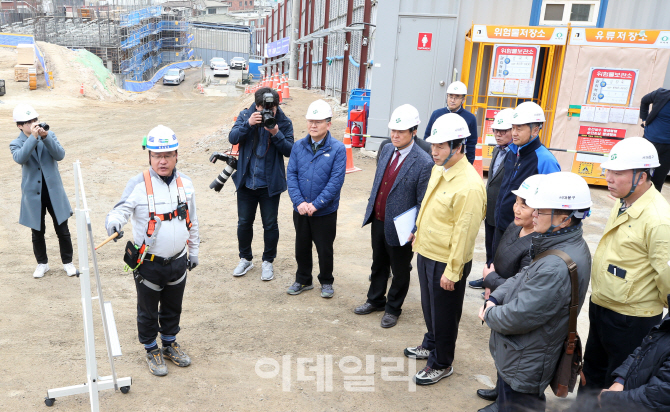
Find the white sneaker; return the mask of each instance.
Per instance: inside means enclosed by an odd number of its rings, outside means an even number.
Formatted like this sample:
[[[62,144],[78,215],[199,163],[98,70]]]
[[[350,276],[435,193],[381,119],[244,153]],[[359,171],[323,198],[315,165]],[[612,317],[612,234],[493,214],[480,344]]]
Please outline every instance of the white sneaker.
[[[239,263],[235,269],[234,268],[233,276],[239,277],[245,275],[252,267],[253,269],[253,263],[243,258],[241,258]]]
[[[71,277],[72,276],[76,275],[77,273],[76,267],[72,264],[74,263],[69,263],[63,265],[65,272],[66,270],[67,275]]]
[[[273,279],[274,279],[274,273],[273,266],[272,262],[264,261],[262,263],[262,271],[261,280],[265,281],[269,281]]]
[[[35,278],[42,278],[49,269],[49,268],[48,264],[38,264],[36,269],[33,274],[34,279]]]

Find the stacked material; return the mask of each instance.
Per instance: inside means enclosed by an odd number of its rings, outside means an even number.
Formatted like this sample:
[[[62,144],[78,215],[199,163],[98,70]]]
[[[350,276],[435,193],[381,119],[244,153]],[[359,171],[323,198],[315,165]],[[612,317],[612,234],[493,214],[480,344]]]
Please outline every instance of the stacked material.
[[[35,49],[33,44],[18,44],[17,47],[17,64],[15,67],[15,81],[29,81],[29,73],[30,69],[35,69]]]

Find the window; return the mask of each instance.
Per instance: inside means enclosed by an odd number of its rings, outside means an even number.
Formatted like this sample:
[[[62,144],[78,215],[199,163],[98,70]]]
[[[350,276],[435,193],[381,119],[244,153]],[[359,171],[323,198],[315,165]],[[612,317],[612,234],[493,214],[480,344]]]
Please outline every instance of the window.
[[[240,1],[239,2],[239,7],[242,7],[242,3],[244,2]]]
[[[543,0],[541,9],[539,25],[554,25],[558,26],[570,23],[575,26],[596,26],[599,14],[600,4],[600,0],[584,1],[560,0]]]

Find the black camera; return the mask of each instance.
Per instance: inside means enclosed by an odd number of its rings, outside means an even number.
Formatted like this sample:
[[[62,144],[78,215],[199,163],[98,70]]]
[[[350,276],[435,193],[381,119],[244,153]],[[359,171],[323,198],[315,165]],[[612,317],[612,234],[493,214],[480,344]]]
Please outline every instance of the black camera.
[[[262,121],[263,126],[268,129],[273,129],[277,125],[277,121],[274,117],[273,108],[276,105],[274,97],[272,93],[264,93],[263,98],[263,110],[261,111]]]
[[[209,188],[219,192],[232,174],[236,170],[237,166],[237,158],[231,155],[214,152],[210,157],[209,161],[215,164],[217,160],[221,160],[226,162],[227,164],[224,169],[210,185]]]
[[[47,123],[43,122],[41,123],[40,123],[37,125],[45,131],[48,131],[49,129],[49,125]]]

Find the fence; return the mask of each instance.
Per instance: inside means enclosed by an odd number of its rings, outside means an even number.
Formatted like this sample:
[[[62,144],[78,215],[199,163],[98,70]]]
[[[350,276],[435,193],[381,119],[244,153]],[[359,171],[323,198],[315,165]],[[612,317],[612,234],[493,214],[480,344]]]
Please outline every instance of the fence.
[[[35,54],[37,59],[43,70],[45,80],[47,87],[52,87],[49,79],[48,70],[43,56],[35,41],[34,37],[30,35],[26,35],[9,33],[0,33],[0,47],[11,47],[15,48],[20,44],[33,44],[35,50]]]

